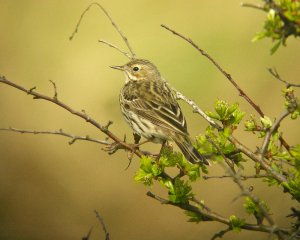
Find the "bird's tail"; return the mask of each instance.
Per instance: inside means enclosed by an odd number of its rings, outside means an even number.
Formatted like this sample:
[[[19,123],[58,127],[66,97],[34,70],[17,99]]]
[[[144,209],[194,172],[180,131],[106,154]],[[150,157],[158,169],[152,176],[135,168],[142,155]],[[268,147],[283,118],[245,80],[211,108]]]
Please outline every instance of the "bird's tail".
[[[173,139],[182,152],[186,159],[192,163],[204,163],[202,164],[210,165],[209,161],[194,148],[189,137],[187,136],[182,136],[178,137],[177,135],[176,139]]]

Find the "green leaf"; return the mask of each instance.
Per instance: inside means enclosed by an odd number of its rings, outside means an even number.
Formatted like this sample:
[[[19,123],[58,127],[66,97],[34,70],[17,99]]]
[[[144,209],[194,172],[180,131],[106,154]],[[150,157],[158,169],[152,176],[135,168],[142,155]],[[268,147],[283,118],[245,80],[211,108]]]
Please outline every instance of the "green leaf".
[[[138,182],[142,183],[147,186],[151,186],[153,183],[153,178],[152,174],[150,174],[141,169],[139,169],[136,174],[134,178],[135,181]]]
[[[200,176],[200,166],[197,164],[190,164],[190,163],[186,165],[184,170],[186,171],[190,181],[196,181]]]
[[[176,178],[175,180],[172,188],[169,188],[169,200],[174,203],[186,203],[193,197],[193,193],[191,191],[192,189],[189,183],[189,182],[181,180],[180,178]]]
[[[153,178],[158,176],[163,172],[163,168],[159,165],[151,158],[146,156],[142,156],[142,157],[140,160],[140,167],[136,174],[134,178],[135,180],[135,181],[143,183],[144,185],[151,186],[153,183]]]

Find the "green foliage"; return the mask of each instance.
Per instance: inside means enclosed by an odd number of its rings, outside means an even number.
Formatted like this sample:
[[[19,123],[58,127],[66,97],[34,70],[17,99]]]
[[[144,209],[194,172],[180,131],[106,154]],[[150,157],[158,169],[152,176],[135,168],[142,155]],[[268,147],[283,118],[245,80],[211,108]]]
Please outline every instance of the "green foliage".
[[[192,188],[188,181],[185,181],[178,178],[175,178],[174,184],[170,184],[168,188],[169,192],[169,200],[174,203],[186,203],[195,195],[191,192],[192,190]]]
[[[240,163],[244,160],[241,154],[234,145],[228,139],[237,128],[243,117],[246,114],[240,110],[237,103],[231,105],[223,100],[216,100],[215,105],[214,112],[210,111],[206,111],[206,114],[210,117],[221,122],[223,125],[223,130],[216,130],[213,126],[208,126],[206,130],[205,135],[201,135],[197,137],[197,142],[196,147],[202,154],[211,155],[211,158],[219,161],[224,160],[223,154],[230,159],[236,164],[241,167]],[[217,149],[212,143],[212,142],[219,147]]]
[[[153,183],[153,178],[157,177],[158,176],[163,172],[163,168],[155,161],[151,158],[147,156],[142,156],[141,160],[140,161],[140,167],[138,171],[135,176],[135,181],[143,183],[144,185],[151,186]]]
[[[236,215],[232,215],[229,217],[230,225],[233,231],[238,232],[240,232],[241,231],[241,227],[245,224],[245,220],[243,219],[241,219],[235,216]]]
[[[238,103],[233,103],[235,104],[230,105],[226,102],[222,100],[217,100],[215,103],[215,112],[207,111],[206,112],[207,115],[212,118],[216,120],[221,121],[224,126],[231,126],[233,127],[238,125],[242,119],[245,114],[244,112],[240,111],[238,107]]]
[[[286,45],[286,41],[289,36],[300,37],[300,2],[293,0],[276,0],[270,1],[264,0],[264,5],[262,8],[267,14],[263,29],[261,32],[257,33],[253,40],[256,41],[265,38],[271,38],[275,43],[271,49],[271,54],[275,53],[281,45]]]

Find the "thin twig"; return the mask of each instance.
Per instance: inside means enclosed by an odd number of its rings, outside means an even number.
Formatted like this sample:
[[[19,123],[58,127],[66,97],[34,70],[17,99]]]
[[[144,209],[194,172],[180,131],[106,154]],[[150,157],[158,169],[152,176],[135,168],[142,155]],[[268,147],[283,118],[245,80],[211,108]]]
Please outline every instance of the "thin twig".
[[[285,118],[290,114],[289,111],[285,111],[274,123],[270,129],[268,130],[266,134],[263,142],[262,145],[260,153],[261,153],[261,158],[263,158],[264,157],[270,142],[271,137],[273,133],[277,130],[280,125],[280,124],[284,118]]]
[[[69,38],[71,40],[73,39],[75,35],[78,31],[81,23],[85,15],[89,10],[94,5],[99,7],[104,13],[108,18],[113,26],[117,31],[122,38],[129,50],[132,56],[130,57],[134,59],[136,56],[127,38],[109,14],[104,7],[100,4],[96,2],[93,2],[85,9],[81,15],[79,20],[72,34]]]
[[[114,48],[115,49],[127,57],[127,58],[132,59],[132,57],[129,53],[124,51],[125,50],[122,50],[118,47],[115,45],[108,42],[104,40],[98,40],[98,42],[102,43],[109,46],[110,47]]]
[[[101,125],[95,120],[88,115],[87,115],[85,111],[77,111],[63,102],[59,100],[37,92],[33,90],[35,88],[32,88],[28,90],[22,86],[8,80],[3,76],[0,76],[0,82],[1,82],[15,88],[28,94],[28,95],[32,95],[34,99],[41,99],[53,103],[66,110],[72,114],[77,116],[83,119],[94,126],[109,137],[111,139],[115,142],[119,144],[124,148],[134,152],[138,157],[142,157],[142,153],[137,149],[133,146],[124,142],[115,135],[104,126]]]
[[[108,232],[103,219],[97,210],[94,210],[94,211],[96,215],[96,217],[99,221],[105,234],[105,240],[109,240],[110,239],[109,232]]]
[[[11,127],[7,128],[0,128],[0,131],[8,131],[15,132],[23,134],[34,134],[53,135],[58,135],[67,137],[72,139],[69,142],[70,145],[74,143],[76,142],[74,141],[81,140],[88,141],[98,143],[104,145],[108,145],[112,144],[110,143],[106,140],[100,140],[93,138],[89,137],[88,135],[84,136],[79,136],[68,133],[65,132],[61,129],[57,131],[45,131],[31,130],[19,129]]]
[[[279,73],[277,72],[276,68],[270,68],[266,69],[268,70],[270,74],[278,80],[284,83],[285,83],[287,88],[292,87],[300,87],[300,84],[296,84],[290,83],[280,77]]]

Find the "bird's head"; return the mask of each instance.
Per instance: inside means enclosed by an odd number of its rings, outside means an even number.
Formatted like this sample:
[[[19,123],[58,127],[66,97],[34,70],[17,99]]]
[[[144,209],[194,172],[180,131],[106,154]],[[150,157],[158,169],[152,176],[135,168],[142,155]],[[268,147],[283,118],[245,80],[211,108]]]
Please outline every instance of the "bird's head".
[[[130,81],[144,81],[142,80],[155,81],[160,80],[160,74],[158,70],[155,65],[150,62],[150,61],[142,59],[135,59],[122,66],[111,66],[112,68],[123,71],[125,75],[126,79],[125,80],[126,83]]]

